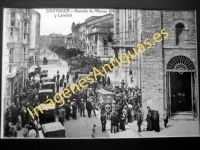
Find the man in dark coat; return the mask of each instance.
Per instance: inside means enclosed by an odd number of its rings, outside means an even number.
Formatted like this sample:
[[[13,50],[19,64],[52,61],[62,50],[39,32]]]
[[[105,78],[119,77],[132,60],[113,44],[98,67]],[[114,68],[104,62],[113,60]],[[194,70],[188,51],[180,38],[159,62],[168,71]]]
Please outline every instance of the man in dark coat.
[[[148,106],[147,108],[148,110],[147,119],[146,117],[147,125],[147,131],[152,131],[153,130],[152,127],[152,119],[153,119],[151,114],[151,110]]]
[[[64,120],[65,110],[61,107],[59,106],[58,110],[57,111],[58,118],[60,123],[64,126]]]
[[[67,80],[67,84],[69,81],[69,72],[67,72],[66,78]]]
[[[80,106],[80,116],[83,117],[81,116],[85,117],[85,105],[83,100],[82,98],[79,106]]]
[[[101,119],[102,127],[102,132],[106,131],[106,123],[107,123],[106,119],[106,115],[104,111],[102,111],[101,114],[100,121]]]
[[[159,116],[158,111],[157,113],[154,109],[152,112],[153,124],[152,122],[153,126],[153,130],[159,132],[160,129],[159,124]]]
[[[57,81],[59,81],[60,76],[58,72],[57,77]]]
[[[137,113],[137,122],[138,128],[138,132],[141,132],[141,125],[143,121],[142,116],[142,112],[140,107]]]
[[[70,111],[71,111],[69,103],[70,103],[69,99],[65,105],[65,106],[66,117],[65,115],[67,121],[68,120],[70,119]]]
[[[120,118],[120,130],[121,128],[124,132],[125,130],[125,114],[121,113]]]
[[[13,104],[13,108],[11,109],[12,115],[12,121],[13,125],[15,125],[17,121],[17,117],[18,111],[15,104],[14,106]]]
[[[61,77],[60,82],[60,87],[63,87],[63,81]]]
[[[56,84],[57,90],[57,94],[59,91],[59,81],[57,81]]]
[[[63,73],[62,79],[64,82],[65,75]]]
[[[53,81],[54,82],[56,82],[56,76],[54,74]]]
[[[115,127],[116,125],[117,131],[115,132],[119,132],[119,120],[120,120],[118,112],[115,111],[116,115],[116,122]]]
[[[77,117],[77,105],[74,101],[72,107],[72,111],[73,119],[75,119],[76,121]]]
[[[107,85],[110,85],[110,79],[108,75],[107,81]]]
[[[89,119],[91,117],[92,105],[90,101],[87,101],[86,103],[86,107],[88,114]]]
[[[111,121],[111,134],[113,130],[113,126],[114,128],[114,134],[115,132],[115,128],[117,121],[117,117],[116,112],[113,112],[110,119]]]
[[[26,117],[26,112],[27,114],[26,109],[23,105],[22,108],[20,112],[21,117],[22,121],[22,127],[26,127],[25,126],[27,122]]]

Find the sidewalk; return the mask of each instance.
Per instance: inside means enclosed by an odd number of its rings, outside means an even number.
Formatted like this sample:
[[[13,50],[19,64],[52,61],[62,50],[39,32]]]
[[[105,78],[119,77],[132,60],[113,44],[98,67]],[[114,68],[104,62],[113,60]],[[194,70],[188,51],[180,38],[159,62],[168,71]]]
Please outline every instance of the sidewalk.
[[[195,136],[199,137],[199,122],[197,121],[192,120],[188,121],[184,120],[177,120],[179,121],[171,120],[169,118],[169,121],[167,125],[167,128],[164,127],[164,122],[162,121],[160,121],[160,132],[150,131],[144,131],[137,133],[142,137],[186,137],[191,136],[195,137]],[[138,130],[137,121],[133,121],[133,123],[129,123],[128,126],[130,126],[136,133]],[[147,122],[143,122],[143,123],[146,127],[147,123]]]

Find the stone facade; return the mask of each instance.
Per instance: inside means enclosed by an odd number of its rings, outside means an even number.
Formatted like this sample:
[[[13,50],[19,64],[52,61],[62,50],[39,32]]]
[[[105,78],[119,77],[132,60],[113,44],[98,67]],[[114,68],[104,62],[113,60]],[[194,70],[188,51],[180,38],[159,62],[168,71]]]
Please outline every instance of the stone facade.
[[[2,66],[2,89],[4,90],[2,93],[4,101],[4,111],[6,107],[6,105],[10,105],[13,102],[15,93],[15,87],[17,92],[21,91],[20,90],[24,85],[25,79],[29,78],[28,77],[28,70],[29,64],[28,60],[29,56],[30,34],[31,26],[30,24],[32,19],[32,9],[22,9],[10,8],[6,8],[2,11],[4,11],[3,22],[3,50],[2,48],[3,54],[2,61],[3,65]]]
[[[147,106],[151,105],[152,109],[155,109],[159,111],[162,118],[162,113],[164,108],[168,108],[167,102],[168,100],[166,94],[167,94],[166,85],[166,71],[167,65],[170,59],[176,56],[185,56],[191,60],[195,66],[195,94],[195,98],[197,105],[199,102],[198,98],[197,75],[197,61],[196,40],[195,17],[195,11],[148,11],[144,10],[146,11],[141,11],[142,19],[142,42],[147,38],[153,43],[153,36],[156,32],[160,33],[161,29],[165,28],[165,31],[169,33],[169,37],[163,40],[163,42],[158,43],[150,49],[144,52],[142,58],[142,94],[143,108],[145,111]],[[179,22],[184,25],[182,43],[176,44],[176,26]],[[144,112],[147,113],[147,111]]]

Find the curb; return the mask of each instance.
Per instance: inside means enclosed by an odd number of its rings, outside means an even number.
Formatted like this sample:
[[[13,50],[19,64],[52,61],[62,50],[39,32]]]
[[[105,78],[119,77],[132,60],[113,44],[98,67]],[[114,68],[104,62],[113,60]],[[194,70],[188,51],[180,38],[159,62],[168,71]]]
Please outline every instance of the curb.
[[[134,129],[136,128],[134,128],[129,124],[127,124],[131,129],[141,137],[144,137],[138,132],[136,132],[138,131]]]

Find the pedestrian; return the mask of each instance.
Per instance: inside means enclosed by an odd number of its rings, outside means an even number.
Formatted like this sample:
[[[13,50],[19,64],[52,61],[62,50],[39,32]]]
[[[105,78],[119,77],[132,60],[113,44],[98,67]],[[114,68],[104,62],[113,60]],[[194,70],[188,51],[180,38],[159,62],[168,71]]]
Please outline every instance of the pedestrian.
[[[63,119],[65,115],[65,111],[60,105],[57,111],[59,121],[64,127],[64,119]]]
[[[69,71],[68,71],[66,76],[67,82],[68,84],[69,80]]]
[[[5,130],[4,135],[6,137],[10,137],[10,130],[11,128],[8,122],[7,121],[5,127],[4,132]]]
[[[92,105],[90,101],[88,100],[86,103],[86,107],[89,119],[91,117]]]
[[[57,81],[56,84],[57,90],[57,94],[59,91],[59,81]]]
[[[18,117],[16,125],[17,130],[21,130],[22,128],[22,120],[20,114],[21,113],[18,113]]]
[[[24,106],[23,105],[20,113],[21,113],[22,125],[23,128],[27,122],[26,117],[27,112]]]
[[[160,132],[159,118],[159,114],[157,110],[156,113],[155,126],[156,124],[155,129],[156,132]]]
[[[67,82],[66,78],[65,80],[64,78],[64,88],[66,88]]]
[[[121,88],[124,88],[125,83],[123,79],[121,83]]]
[[[27,124],[26,123],[23,135],[24,137],[28,137],[29,135],[29,130],[28,132],[29,125]]]
[[[58,71],[57,73],[57,81],[59,81],[60,76]]]
[[[110,85],[110,77],[108,75],[107,81],[107,85]]]
[[[141,125],[143,121],[141,108],[140,106],[139,109],[137,113],[137,122],[138,128],[138,132],[141,132]]]
[[[94,139],[96,135],[95,127],[97,126],[94,124],[93,123],[92,133],[91,137],[92,136]]]
[[[158,111],[153,110],[155,111],[152,112],[153,122],[153,129],[154,131],[159,132],[160,131],[159,120],[159,116]]]
[[[64,73],[62,76],[63,82],[65,78],[65,77]]]
[[[56,76],[54,74],[53,81],[54,82],[56,82]]]
[[[120,116],[120,130],[121,128],[124,132],[125,130],[125,114],[122,113]]]
[[[163,113],[164,124],[165,128],[167,127],[168,119],[167,109],[165,109]]]
[[[6,108],[6,119],[5,117],[6,123],[8,123],[9,125],[10,119],[10,113],[11,115],[10,109],[7,105]]]
[[[106,116],[104,111],[101,111],[101,115],[100,119],[102,124],[102,132],[106,131],[106,125],[107,121],[106,120]]]
[[[114,134],[116,130],[115,129],[116,124],[117,120],[117,116],[115,112],[113,112],[110,118],[111,122],[111,134],[113,130],[114,127]]]
[[[13,106],[11,110],[12,114],[12,121],[13,125],[16,125],[18,114],[17,116],[18,113],[16,112],[18,112],[15,104],[13,104]]]
[[[72,107],[72,111],[73,119],[77,120],[75,119],[77,119],[77,106],[75,102],[74,101]]]
[[[85,117],[85,105],[83,99],[81,99],[80,106],[80,116],[83,117],[81,116]]]
[[[70,101],[69,99],[65,105],[65,106],[66,117],[65,115],[67,121],[68,120],[70,119],[70,111],[71,113],[70,105]]]
[[[61,77],[60,82],[60,87],[63,87],[63,81]]]
[[[95,107],[96,109],[94,101],[93,101],[91,97],[91,100],[92,110],[95,116],[96,116]]]
[[[153,124],[153,119],[151,114],[151,110],[150,107],[147,107],[148,111],[146,120],[147,122],[147,129],[145,130],[150,131],[154,130],[153,129],[152,126],[153,126],[152,122]]]

